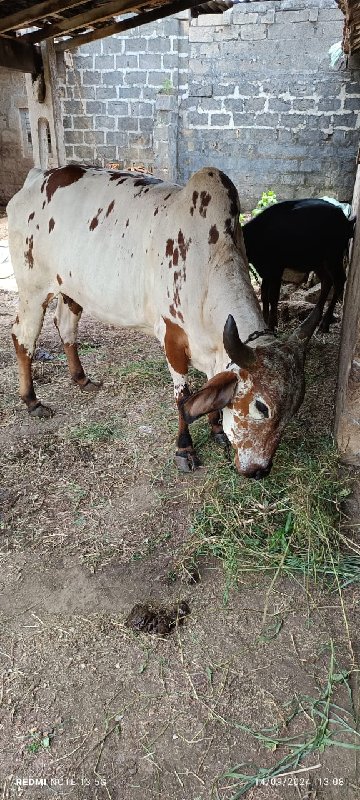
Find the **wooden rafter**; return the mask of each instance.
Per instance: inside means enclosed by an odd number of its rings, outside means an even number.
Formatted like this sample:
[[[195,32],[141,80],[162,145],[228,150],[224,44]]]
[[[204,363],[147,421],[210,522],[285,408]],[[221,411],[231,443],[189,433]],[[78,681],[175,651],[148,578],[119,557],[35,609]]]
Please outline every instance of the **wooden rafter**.
[[[0,33],[15,29],[21,27],[29,26],[43,18],[54,13],[59,13],[75,6],[78,6],[87,0],[46,0],[43,2],[37,3],[27,8],[17,12],[0,20]]]
[[[42,59],[40,51],[33,45],[25,43],[18,39],[13,39],[2,37],[0,39],[0,66],[19,71],[31,73],[35,74],[39,73],[42,67]]]
[[[111,1],[87,11],[62,20],[57,21],[37,31],[25,35],[24,39],[29,42],[39,42],[45,39],[67,34],[77,29],[91,26],[92,24],[105,21],[117,14],[121,14],[130,4],[124,0],[111,0]]]
[[[137,14],[123,21],[101,27],[82,35],[76,36],[56,44],[56,50],[61,51],[70,50],[90,42],[143,25],[199,5],[202,5],[204,0],[178,0],[175,2],[160,6],[151,11]],[[134,4],[131,5],[130,11],[134,9]]]

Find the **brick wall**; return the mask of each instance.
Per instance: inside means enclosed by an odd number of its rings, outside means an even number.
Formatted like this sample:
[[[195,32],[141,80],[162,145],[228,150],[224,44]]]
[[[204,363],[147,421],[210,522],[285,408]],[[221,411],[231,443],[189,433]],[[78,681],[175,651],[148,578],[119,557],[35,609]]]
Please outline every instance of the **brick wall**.
[[[230,175],[238,187],[243,207],[253,207],[264,189],[273,189],[280,198],[329,194],[346,201],[352,196],[360,114],[360,71],[330,67],[329,47],[342,37],[343,17],[334,0],[255,0],[235,6],[223,15],[204,15],[190,22],[186,13],[85,46],[69,57],[62,73],[62,99],[67,159],[101,164],[115,161],[126,165],[139,164],[183,182],[196,170],[207,164],[218,166]],[[159,101],[159,92],[173,86],[171,108],[166,117],[165,104]]]
[[[72,56],[67,56],[65,67],[58,66],[62,83],[62,100],[66,153],[68,160],[87,160],[98,164],[117,161],[127,164],[143,164],[151,169],[154,164],[154,146],[153,137],[157,98],[160,91],[173,89],[183,92],[185,88],[182,61],[187,61],[188,38],[187,33],[187,21],[179,15],[138,28],[120,36],[116,36],[83,46]]]
[[[271,0],[238,5],[222,17],[204,16],[191,24],[188,92],[182,97],[180,105],[179,150],[180,179],[184,180],[204,162],[223,168],[236,183],[244,208],[252,207],[264,189],[273,189],[280,199],[326,194],[348,201],[352,194],[355,172],[355,159],[359,137],[360,99],[359,71],[331,69],[328,48],[342,37],[343,16],[333,0]]]
[[[25,86],[24,76],[20,73],[1,68],[0,73],[0,205],[5,205],[15,192],[20,189],[29,170],[34,165],[31,153],[31,144],[27,152],[23,142],[20,119],[20,109],[27,109],[28,104]]]

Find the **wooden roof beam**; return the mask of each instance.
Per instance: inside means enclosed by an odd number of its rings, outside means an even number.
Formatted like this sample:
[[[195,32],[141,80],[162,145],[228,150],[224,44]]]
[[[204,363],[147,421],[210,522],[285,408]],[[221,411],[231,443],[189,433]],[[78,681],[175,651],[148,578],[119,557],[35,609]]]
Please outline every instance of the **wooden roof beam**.
[[[56,22],[34,32],[24,35],[25,40],[32,43],[39,42],[45,39],[65,35],[79,28],[85,28],[91,26],[96,23],[105,21],[115,15],[123,13],[125,8],[132,7],[128,0],[112,0],[109,2],[105,3],[90,10]]]
[[[34,74],[38,74],[42,68],[42,57],[39,49],[32,45],[24,42],[18,39],[13,39],[0,37],[0,67],[3,67],[22,72],[28,72]]]
[[[30,26],[38,20],[54,13],[59,13],[82,3],[86,2],[86,0],[45,0],[15,13],[0,20],[0,33],[22,27]]]
[[[195,7],[203,4],[204,0],[177,0],[177,2],[159,6],[153,11],[137,14],[128,19],[93,30],[88,33],[70,38],[55,45],[57,51],[71,50],[87,43],[118,33],[128,30],[135,27],[149,23],[187,9]],[[130,7],[129,11],[133,10]]]

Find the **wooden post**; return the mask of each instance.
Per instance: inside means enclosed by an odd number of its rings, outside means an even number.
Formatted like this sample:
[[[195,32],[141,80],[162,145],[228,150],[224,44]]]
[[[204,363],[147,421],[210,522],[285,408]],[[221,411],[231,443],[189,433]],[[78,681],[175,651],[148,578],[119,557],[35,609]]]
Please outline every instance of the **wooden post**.
[[[44,66],[45,98],[39,97],[37,81],[34,82],[30,75],[26,75],[26,85],[28,97],[30,122],[33,146],[34,165],[44,169],[66,165],[65,149],[57,71],[55,50],[52,40],[41,46]]]
[[[357,217],[357,223],[346,287],[340,346],[337,394],[336,406],[335,436],[342,459],[348,463],[359,466],[360,462],[360,166],[358,166],[353,198],[352,211]]]

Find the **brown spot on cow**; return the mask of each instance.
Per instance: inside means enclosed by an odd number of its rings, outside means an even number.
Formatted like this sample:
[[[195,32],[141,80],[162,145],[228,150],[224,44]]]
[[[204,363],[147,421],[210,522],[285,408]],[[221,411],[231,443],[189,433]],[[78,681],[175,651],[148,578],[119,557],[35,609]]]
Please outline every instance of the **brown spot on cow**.
[[[150,175],[145,175],[137,179],[134,182],[134,186],[137,187],[141,186],[143,187],[157,184],[162,183],[162,180],[154,177]]]
[[[216,225],[212,225],[209,231],[209,236],[208,243],[210,244],[214,244],[218,241],[219,237],[219,233]]]
[[[125,181],[127,178],[131,177],[131,174],[129,173],[118,171],[113,171],[109,173],[110,177],[109,180],[112,181],[116,181],[120,179],[121,179],[121,182]]]
[[[252,395],[249,391],[247,394],[236,399],[237,400],[233,403],[234,413],[234,419],[239,425],[243,419],[248,416],[249,412],[249,408],[252,396]]]
[[[44,183],[46,183],[46,193],[48,204],[51,200],[56,191],[60,188],[64,188],[71,185],[81,179],[86,172],[84,167],[77,165],[68,165],[68,166],[52,169],[45,172],[46,180],[41,187],[41,191],[43,191]]]
[[[173,252],[173,265],[176,266],[178,265],[179,253],[179,252],[178,248],[175,248]]]
[[[166,329],[164,344],[165,351],[167,360],[173,369],[179,374],[184,375],[187,373],[190,360],[190,352],[188,338],[183,329],[178,325],[169,319],[164,318]]]
[[[126,229],[129,225],[129,217],[126,222]]]
[[[46,204],[46,201],[44,200],[42,205],[42,209],[44,209]]]
[[[176,311],[174,306],[172,303],[169,308],[170,312],[173,317],[176,317]]]
[[[105,216],[108,217],[109,215],[113,210],[115,202],[115,200],[112,200],[109,205],[107,209],[106,214]]]
[[[38,230],[39,230],[39,226],[37,223],[36,228]]]
[[[223,185],[227,190],[228,195],[230,202],[230,214],[234,217],[239,215],[240,211],[240,204],[238,194],[236,188],[228,176],[224,173],[219,170],[219,176],[221,181]]]
[[[68,296],[64,294],[62,294],[63,300],[66,305],[67,305],[74,315],[78,316],[80,315],[82,311],[82,307],[78,304],[71,298]]]
[[[193,206],[190,207],[190,213],[193,217],[194,211],[196,208],[197,202],[199,195],[200,194],[196,191],[194,191],[192,197]]]
[[[211,196],[208,192],[204,191],[203,190],[200,194],[200,203],[199,212],[201,216],[205,218],[207,213],[207,208],[211,200]]]
[[[48,293],[47,297],[46,298],[42,304],[42,307],[44,311],[45,312],[50,301],[53,299],[54,295],[53,293]]]
[[[28,220],[28,225],[32,219],[33,220],[35,215],[35,211],[34,211],[29,215]]]
[[[15,324],[19,324],[19,317],[17,313],[15,320]]]
[[[232,236],[233,232],[233,222],[231,218],[227,218],[225,221],[225,225],[224,232]]]
[[[165,255],[169,257],[173,255],[174,244],[174,240],[169,238],[167,241],[166,246]]]
[[[159,208],[157,207],[154,212],[154,216],[156,216],[158,214]]]
[[[52,217],[49,221],[49,232],[50,234],[52,230],[53,230],[55,226],[55,222],[53,218]]]
[[[89,226],[89,228],[92,232],[98,226],[99,220],[99,216],[103,209],[101,208],[99,208],[97,214],[92,220]]]
[[[184,318],[182,313],[180,312],[182,311],[177,311],[177,315],[179,319],[183,322],[184,322]]]
[[[32,269],[34,265],[33,250],[33,235],[32,235],[28,238],[26,238],[26,244],[28,244],[28,249],[24,254],[26,263],[28,264],[29,269]]]
[[[186,261],[186,256],[191,242],[191,238],[190,238],[186,241],[183,233],[182,230],[179,230],[178,237],[178,242],[180,254],[183,261]]]
[[[58,275],[60,274],[57,274],[57,281],[60,286],[63,282],[62,278]]]

